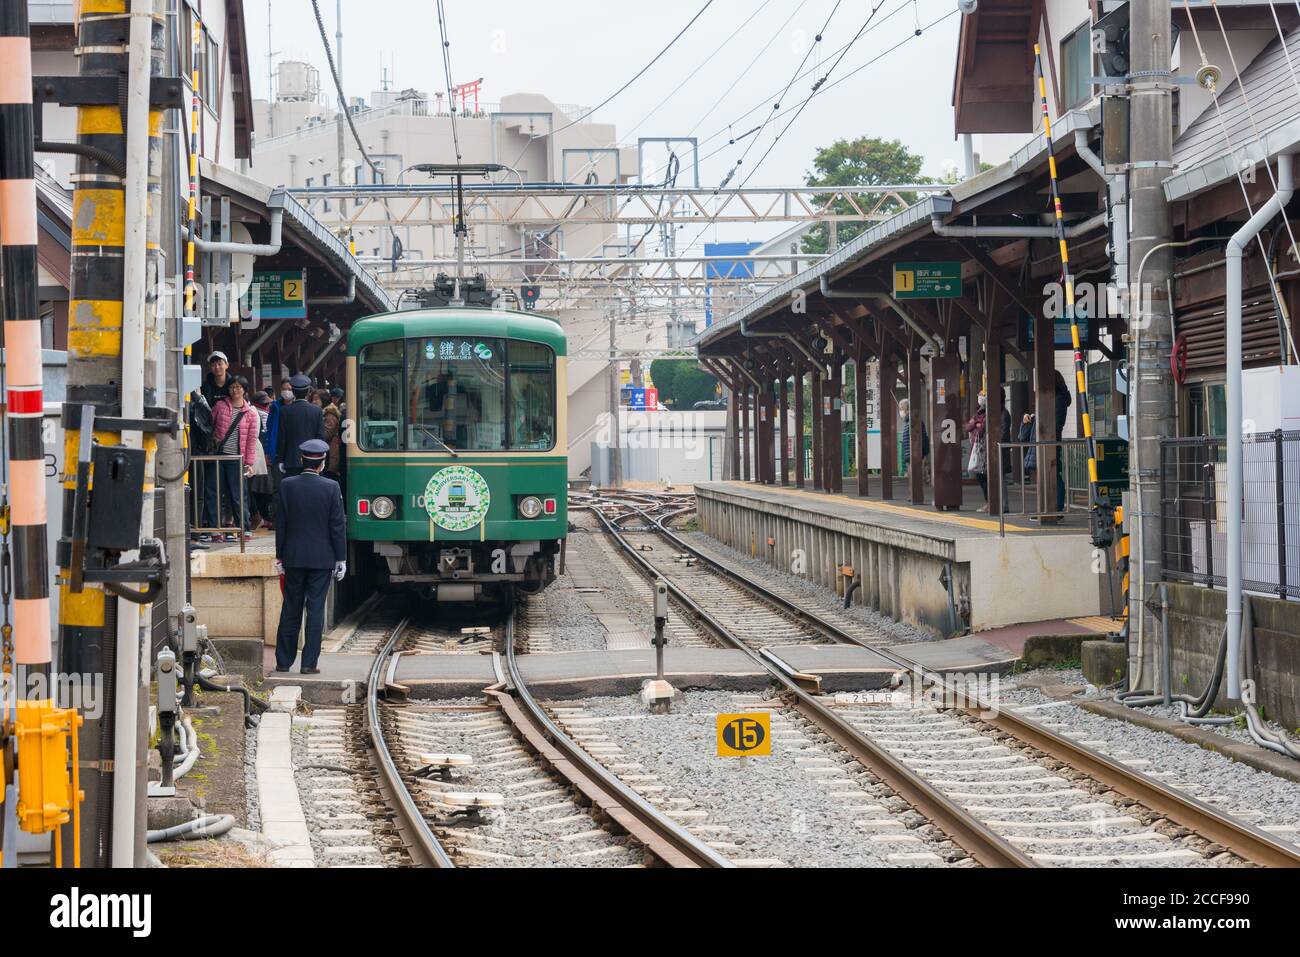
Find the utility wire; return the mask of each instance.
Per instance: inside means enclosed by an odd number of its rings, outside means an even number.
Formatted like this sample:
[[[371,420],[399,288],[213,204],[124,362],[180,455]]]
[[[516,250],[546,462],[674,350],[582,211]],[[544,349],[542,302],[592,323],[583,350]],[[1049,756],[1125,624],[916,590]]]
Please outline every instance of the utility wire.
[[[348,108],[342,85],[321,13],[318,0],[311,0],[319,32],[337,95],[338,107],[344,116],[361,156],[376,177],[383,183],[383,171],[371,158],[362,142],[353,120],[351,112]],[[392,224],[393,217],[386,198],[382,199],[393,244],[394,260],[400,256],[401,242]]]
[[[442,57],[450,114],[454,148],[457,166],[462,161],[462,155],[459,143],[456,117],[457,113],[454,98],[454,84],[451,71],[448,34],[443,0],[437,0],[437,16],[441,41]]]
[[[956,7],[922,27],[919,32],[914,31],[890,47],[875,55],[835,81],[824,84],[816,92],[809,95],[808,100],[819,93],[824,93],[847,81],[905,45],[921,36],[927,31],[957,13]],[[701,238],[719,214],[720,210],[715,212],[704,225],[699,234],[683,249],[683,253],[688,252],[698,244]],[[762,158],[755,166],[755,171],[762,162]],[[888,16],[876,26],[884,23]]]
[[[671,41],[631,78],[597,105],[559,128],[552,129],[548,135],[553,138],[557,134],[583,121],[616,98],[646,73],[657,61],[663,57],[700,18],[715,0],[707,0],[704,4],[685,26],[675,35]],[[524,148],[510,165],[516,166],[534,137],[530,137]]]
[[[702,145],[711,142],[731,130],[743,120],[759,110],[773,99],[774,95],[765,97],[760,103],[735,117],[728,125],[711,134],[700,141]],[[762,128],[756,124],[740,135],[730,137],[727,142],[701,157],[702,162],[725,151],[736,142],[756,133]],[[882,26],[899,13],[907,8],[900,6],[886,14],[868,29],[868,33]],[[870,61],[838,80],[826,85],[823,89],[827,91],[852,76],[874,61]],[[799,74],[796,80],[801,79],[815,72],[816,67],[812,67]],[[800,104],[787,104],[778,115],[783,115]],[[950,12],[929,24],[926,29],[947,18]],[[849,45],[847,43],[831,53],[838,54]]]

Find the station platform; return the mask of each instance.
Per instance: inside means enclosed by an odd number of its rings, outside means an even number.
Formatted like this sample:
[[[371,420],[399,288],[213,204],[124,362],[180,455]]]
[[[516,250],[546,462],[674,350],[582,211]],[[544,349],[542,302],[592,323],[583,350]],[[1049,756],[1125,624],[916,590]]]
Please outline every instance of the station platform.
[[[655,677],[655,654],[647,648],[520,655],[519,666],[525,680],[538,698],[562,699],[588,696],[635,694],[646,679]],[[888,686],[899,669],[893,661],[872,650],[852,645],[802,645],[769,647],[768,654],[791,671],[818,677],[824,692],[872,690]],[[412,698],[435,700],[475,696],[499,680],[498,661],[491,655],[420,654],[399,656],[392,680],[408,689]],[[665,649],[665,676],[676,688],[754,692],[768,687],[770,676],[741,650],[672,647]],[[373,658],[367,654],[322,653],[317,676],[275,672],[270,654],[266,661],[266,686],[291,685],[302,687],[304,700],[317,705],[361,702]],[[963,673],[1006,672],[1018,656],[975,636],[938,643],[924,642],[887,646],[885,650],[934,673]]]
[[[200,624],[207,625],[209,637],[215,639],[257,638],[266,646],[274,646],[282,602],[279,581],[274,571],[274,531],[263,530],[254,532],[242,551],[238,542],[210,542],[207,548],[190,551],[191,598]],[[327,631],[334,626],[334,586],[332,582],[327,598],[325,627]]]
[[[1022,518],[1008,520],[1003,535],[997,518],[969,510],[952,511],[854,496],[730,481],[700,483],[695,486],[700,531],[779,570],[797,573],[843,596],[850,580],[845,567],[862,580],[853,600],[945,638],[968,627],[975,632],[1049,618],[1071,619],[1097,616],[1110,610],[1110,590],[1119,578],[1094,571],[1093,547],[1087,529],[1076,522],[1044,527]]]

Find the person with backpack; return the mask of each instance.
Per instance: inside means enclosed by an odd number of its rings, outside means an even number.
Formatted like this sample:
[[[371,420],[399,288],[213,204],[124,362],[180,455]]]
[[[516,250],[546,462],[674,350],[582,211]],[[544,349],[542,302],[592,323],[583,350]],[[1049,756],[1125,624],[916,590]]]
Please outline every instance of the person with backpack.
[[[245,539],[251,538],[247,490],[244,483],[253,473],[256,466],[261,419],[257,411],[247,400],[247,380],[239,376],[231,381],[228,395],[218,401],[213,409],[214,454],[239,456],[238,461],[220,461],[218,474],[223,494],[227,499],[235,521]],[[211,492],[210,512],[216,515],[216,484],[214,481]],[[226,535],[226,541],[236,541],[235,535]]]

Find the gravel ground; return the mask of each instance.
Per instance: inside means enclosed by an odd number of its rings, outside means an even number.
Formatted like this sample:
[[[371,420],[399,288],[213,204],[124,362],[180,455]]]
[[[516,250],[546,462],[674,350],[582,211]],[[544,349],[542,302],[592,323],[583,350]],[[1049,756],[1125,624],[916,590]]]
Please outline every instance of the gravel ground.
[[[1248,766],[1168,734],[1097,715],[1063,701],[1056,702],[1035,688],[1019,688],[1003,686],[1001,697],[1003,707],[1047,705],[1022,714],[1051,725],[1056,731],[1080,737],[1101,752],[1126,759],[1150,762],[1137,768],[1210,804],[1221,807],[1258,826],[1300,828],[1300,784]],[[1028,672],[1017,679],[1047,676],[1064,684],[1075,683],[1070,671]],[[1277,832],[1278,836],[1295,842],[1297,830]],[[1083,685],[1082,676],[1075,673],[1078,683]],[[1147,709],[1162,713],[1169,709]]]
[[[529,603],[540,606],[540,620],[545,622],[550,632],[553,651],[559,652],[601,650],[606,648],[605,629],[591,611],[581,594],[576,592],[569,577],[561,576],[540,594],[531,598]],[[569,548],[573,548],[575,544],[571,535]]]
[[[455,712],[411,704],[393,712],[408,750],[404,763],[409,767],[420,750],[469,754],[474,764],[456,772],[453,781],[429,780],[416,787],[417,800],[421,785],[430,799],[439,792],[499,793],[506,801],[503,807],[486,812],[483,822],[448,828],[450,845],[460,845],[463,854],[479,854],[467,862],[497,866],[536,867],[615,867],[641,864],[645,853],[639,844],[629,838],[606,831],[575,801],[575,792],[543,768],[516,739],[506,719],[498,711]],[[470,702],[481,707],[481,698]]]
[[[245,827],[251,831],[260,831],[261,826],[260,815],[259,796],[256,773],[257,728],[245,729],[245,761],[244,772],[247,810],[245,820]]]
[[[1042,669],[1030,672],[1025,672],[1016,676],[1016,682],[1025,683],[1027,679],[1034,679],[1036,684],[1045,678],[1050,683],[1086,687],[1085,697],[1097,699],[1113,697],[1113,692],[1103,692],[1088,683],[1082,672],[1076,669],[1057,670],[1053,669]],[[1226,725],[1201,725],[1197,727],[1243,743],[1255,743],[1245,725],[1244,713],[1240,713],[1237,723]],[[1145,713],[1172,720],[1180,720],[1181,713],[1178,706],[1153,705],[1139,709]],[[1267,727],[1277,734],[1287,734],[1293,743],[1298,743],[1296,733],[1272,721],[1265,721]]]
[[[650,715],[635,697],[593,698],[582,701],[584,715],[602,719],[583,727],[597,728],[621,749],[618,760],[637,763],[667,788],[654,796],[661,805],[705,809],[708,815],[699,822],[685,818],[682,822],[708,837],[737,846],[722,850],[731,859],[775,859],[788,865],[806,867],[897,866],[905,864],[897,854],[961,856],[946,842],[932,838],[922,829],[905,833],[925,836],[924,843],[894,844],[887,839],[898,831],[897,824],[883,831],[860,827],[855,820],[893,818],[914,827],[921,818],[879,785],[861,775],[830,772],[833,745],[821,746],[803,732],[801,720],[779,711],[772,714],[778,727],[783,717],[789,729],[774,730],[772,756],[743,759],[716,757],[716,714],[751,709],[753,705],[725,692],[689,692],[674,700],[670,714]],[[556,709],[570,708],[573,702],[560,702]]]
[[[701,532],[682,532],[681,537],[695,546],[716,555],[730,566],[748,572],[756,582],[772,587],[816,612],[846,618],[864,625],[869,636],[892,642],[931,641],[936,640],[935,636],[924,630],[895,620],[879,613],[866,606],[855,604],[848,609],[843,608],[842,599],[831,590],[797,575],[775,569],[765,563],[736,550]]]

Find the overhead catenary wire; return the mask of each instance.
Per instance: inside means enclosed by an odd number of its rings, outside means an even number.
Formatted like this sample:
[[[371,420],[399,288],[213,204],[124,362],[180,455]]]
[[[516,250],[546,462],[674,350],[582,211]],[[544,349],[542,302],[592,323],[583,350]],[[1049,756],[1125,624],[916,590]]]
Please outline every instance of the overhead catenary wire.
[[[661,50],[632,77],[611,94],[595,106],[558,128],[554,128],[548,133],[551,137],[580,123],[611,102],[625,91],[638,80],[673,47],[713,4],[714,0],[707,0],[695,14]],[[534,138],[530,136],[524,147],[509,166],[516,167]]]
[[[807,99],[827,92],[852,78],[910,42],[922,36],[927,31],[957,13],[955,8],[943,14],[922,27],[920,32],[912,31],[905,37],[861,64],[837,80],[822,85],[817,92],[811,93]],[[704,224],[699,233],[682,249],[683,253],[688,252],[698,244],[720,212],[716,211]],[[753,171],[757,171],[766,155],[753,167]],[[882,25],[891,15],[887,15],[875,25]],[[869,27],[865,32],[871,32]]]
[[[437,16],[441,42],[441,52],[449,106],[451,126],[456,163],[460,164],[463,158],[459,142],[458,131],[456,119],[457,115],[454,98],[455,85],[453,80],[450,59],[450,44],[443,0],[437,0]]]
[[[338,108],[342,113],[361,156],[379,182],[383,182],[384,175],[383,170],[370,156],[356,128],[352,114],[347,105],[346,98],[321,13],[318,0],[311,0],[318,29],[337,96]],[[389,221],[389,227],[396,259],[401,247],[401,242],[391,221],[393,217],[386,197],[382,197],[382,202]]]

